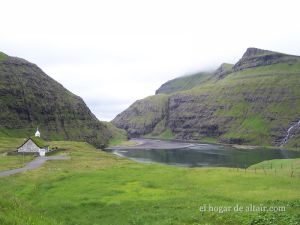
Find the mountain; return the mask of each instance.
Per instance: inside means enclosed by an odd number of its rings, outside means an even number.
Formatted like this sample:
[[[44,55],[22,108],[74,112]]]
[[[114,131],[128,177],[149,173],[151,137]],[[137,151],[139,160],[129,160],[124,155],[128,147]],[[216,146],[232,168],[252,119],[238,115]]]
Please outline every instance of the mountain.
[[[168,94],[173,93],[190,89],[204,82],[210,77],[211,73],[207,72],[202,72],[198,73],[181,77],[171,80],[165,83],[157,90],[155,94],[163,94],[161,93]]]
[[[113,132],[111,127],[99,121],[86,105],[83,100],[66,89],[60,84],[47,75],[38,67],[34,64],[19,58],[9,56],[0,52],[0,136],[27,137],[33,135],[38,126],[44,139],[59,140],[82,140],[90,143],[98,147],[103,147],[116,132],[114,128]]]
[[[180,77],[165,83],[156,91],[156,95],[137,101],[111,121],[118,127],[127,130],[130,136],[168,137],[172,139],[197,140],[230,143],[278,146],[283,145],[294,147],[300,146],[300,122],[297,126],[300,116],[300,57],[256,48],[248,48],[242,57],[235,65],[223,64],[213,72],[203,72],[188,76]]]
[[[194,87],[206,82],[207,81],[213,78],[216,78],[221,79],[226,75],[232,71],[233,64],[223,63],[217,70],[210,72],[201,72],[194,74],[176,78],[165,83],[157,90],[155,94],[169,94],[177,92],[191,89]]]

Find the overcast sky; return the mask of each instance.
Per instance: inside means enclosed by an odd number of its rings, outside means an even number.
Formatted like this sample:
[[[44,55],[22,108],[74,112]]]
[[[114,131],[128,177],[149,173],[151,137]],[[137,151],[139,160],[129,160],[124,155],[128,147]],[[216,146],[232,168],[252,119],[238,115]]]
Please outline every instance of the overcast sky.
[[[215,68],[223,62],[235,63],[242,55],[247,47],[255,47],[300,55],[300,5],[297,0],[272,1],[264,0],[237,1],[229,0],[197,0],[193,1],[187,0],[149,0],[97,1],[37,0],[1,1],[1,21],[0,50],[10,55],[24,58],[36,64],[48,74],[74,93],[82,97],[95,115],[101,120],[111,120],[136,100],[153,94],[160,85],[170,79],[193,72]]]

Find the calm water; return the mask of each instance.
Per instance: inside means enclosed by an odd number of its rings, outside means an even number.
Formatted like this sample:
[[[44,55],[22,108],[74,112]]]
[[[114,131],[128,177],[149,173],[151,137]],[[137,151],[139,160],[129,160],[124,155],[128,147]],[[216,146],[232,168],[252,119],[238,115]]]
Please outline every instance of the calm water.
[[[237,167],[244,168],[265,160],[289,158],[300,158],[300,152],[289,151],[285,150],[267,149],[237,149],[229,146],[225,146],[209,144],[196,144],[195,146],[177,149],[120,149],[112,150],[113,153],[123,157],[126,157],[139,162],[146,162],[144,163],[154,162],[180,166],[195,167]]]

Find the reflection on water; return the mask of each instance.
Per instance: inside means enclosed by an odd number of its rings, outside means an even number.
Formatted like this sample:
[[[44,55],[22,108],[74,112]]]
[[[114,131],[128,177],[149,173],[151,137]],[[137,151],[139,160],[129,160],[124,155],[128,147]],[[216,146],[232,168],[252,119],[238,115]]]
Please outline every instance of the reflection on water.
[[[265,160],[287,158],[300,158],[300,152],[275,149],[265,149],[261,148],[255,149],[237,149],[229,146],[225,146],[209,144],[199,144],[191,147],[176,149],[123,149],[113,150],[113,153],[123,157],[126,157],[141,162],[155,162],[181,166],[196,167],[201,167],[205,166],[210,167],[237,167],[244,168]]]

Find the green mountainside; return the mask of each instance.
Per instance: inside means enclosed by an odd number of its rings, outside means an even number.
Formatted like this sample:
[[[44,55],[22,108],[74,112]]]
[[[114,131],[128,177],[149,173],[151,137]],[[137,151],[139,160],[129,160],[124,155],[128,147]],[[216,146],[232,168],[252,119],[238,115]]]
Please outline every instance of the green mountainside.
[[[174,93],[176,92],[190,89],[204,82],[210,77],[211,73],[207,72],[202,72],[196,74],[184,76],[182,77],[176,78],[165,83],[156,91],[156,94],[163,94],[161,93],[167,94]]]
[[[101,147],[107,144],[110,138],[113,138],[117,128],[112,131],[112,127],[99,121],[89,109],[81,98],[70,92],[57,82],[47,75],[37,66],[23,59],[8,56],[4,53],[0,53],[0,136],[17,137],[28,137],[34,134],[37,127],[39,127],[43,138],[49,140],[80,140],[88,142],[98,147]]]
[[[254,48],[249,48],[242,57],[235,65],[223,64],[214,72],[197,74],[168,81],[159,88],[156,95],[137,101],[112,121],[118,127],[127,130],[130,136],[140,136],[144,135],[156,137],[163,137],[167,132],[169,138],[190,140],[215,141],[230,143],[264,145],[296,147],[300,145],[300,108],[300,57]]]
[[[191,89],[210,80],[215,78],[220,79],[221,79],[226,75],[231,72],[232,72],[232,68],[234,65],[226,63],[223,63],[216,71],[210,72],[202,72],[177,78],[176,78],[165,83],[156,91],[156,94],[168,94],[177,92]]]

